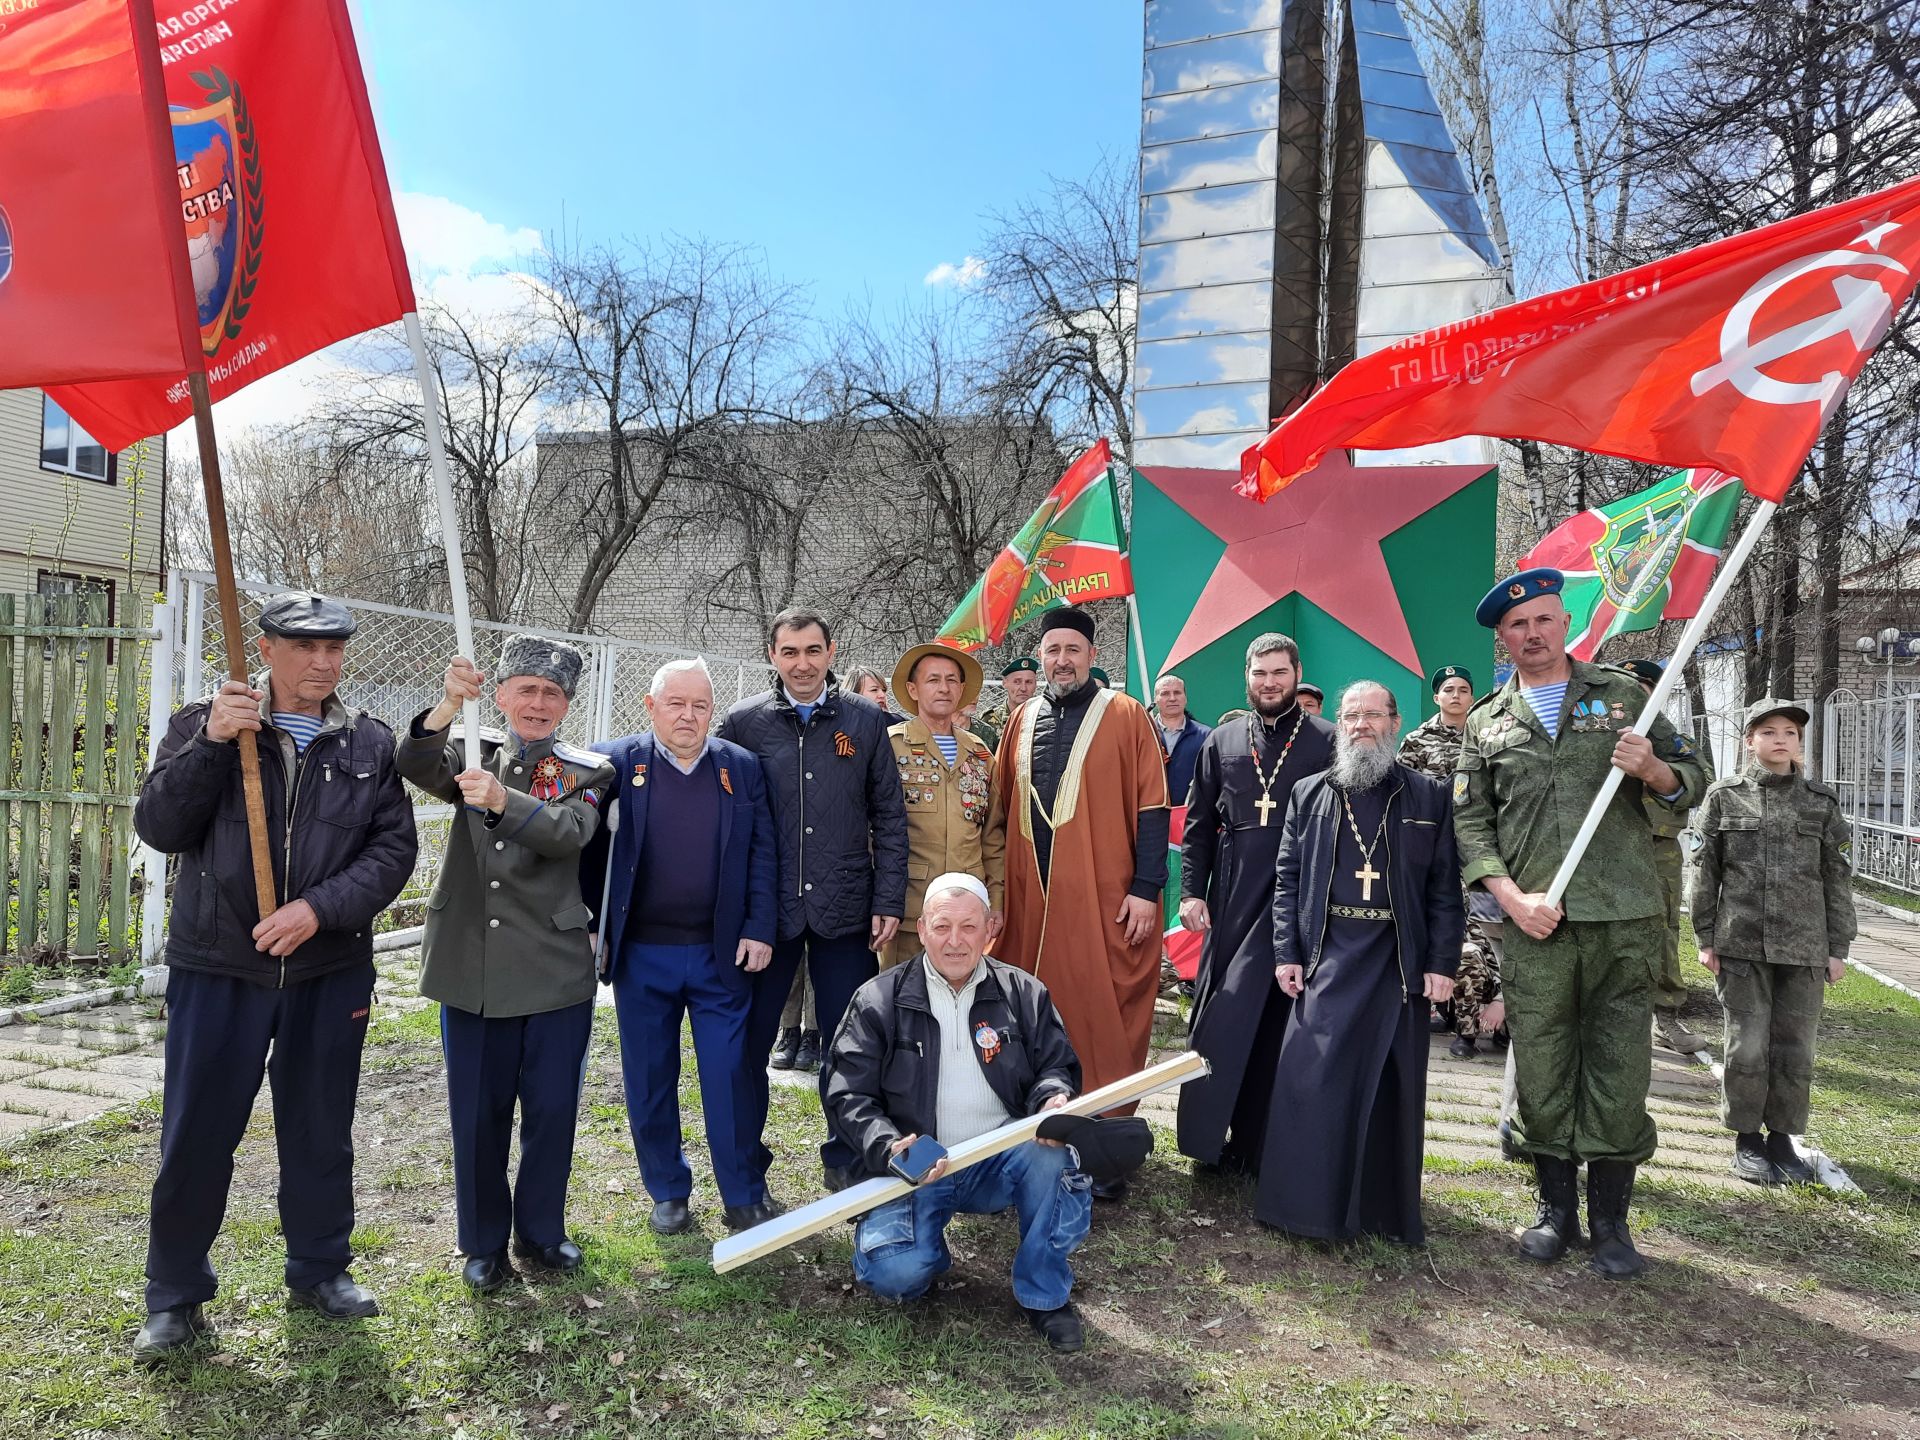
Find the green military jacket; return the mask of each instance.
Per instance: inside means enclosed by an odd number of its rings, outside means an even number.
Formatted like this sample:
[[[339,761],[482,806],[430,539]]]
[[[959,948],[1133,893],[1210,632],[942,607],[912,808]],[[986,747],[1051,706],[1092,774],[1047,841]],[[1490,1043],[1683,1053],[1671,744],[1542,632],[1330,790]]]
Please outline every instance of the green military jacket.
[[[460,731],[423,731],[424,713],[398,742],[395,764],[401,775],[427,793],[457,807],[426,917],[421,992],[428,997],[472,1014],[507,1017],[543,1013],[589,1000],[595,991],[597,973],[589,942],[593,913],[580,892],[579,856],[598,826],[615,775],[608,757],[548,739],[521,746],[500,730],[482,731],[481,763],[498,777],[507,791],[505,810],[498,817],[467,810],[454,777],[466,766]]]
[[[1615,743],[1634,725],[1646,695],[1630,671],[1572,660],[1572,672],[1563,701],[1557,739],[1550,739],[1521,692],[1517,676],[1476,703],[1468,715],[1453,785],[1456,831],[1465,884],[1505,875],[1530,894],[1546,891],[1610,770]],[[1628,775],[1619,787],[1562,901],[1564,913],[1573,921],[1637,919],[1665,912],[1641,781]],[[1696,748],[1662,716],[1648,733],[1656,755],[1673,768],[1682,788],[1669,807],[1684,810],[1698,802],[1709,780]]]
[[[1694,859],[1690,912],[1698,943],[1726,958],[1822,967],[1829,957],[1845,958],[1858,928],[1851,890],[1851,831],[1834,790],[1798,774],[1776,775],[1751,761],[1741,774],[1717,781],[1709,789],[1696,826],[1702,841]],[[1817,884],[1823,903],[1811,902]]]

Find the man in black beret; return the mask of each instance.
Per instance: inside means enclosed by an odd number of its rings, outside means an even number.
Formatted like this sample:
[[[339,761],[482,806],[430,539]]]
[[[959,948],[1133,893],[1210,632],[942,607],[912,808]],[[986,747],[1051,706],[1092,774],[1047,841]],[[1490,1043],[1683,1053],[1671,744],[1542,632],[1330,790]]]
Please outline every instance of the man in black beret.
[[[136,803],[135,826],[144,842],[180,858],[167,937],[168,1009],[160,1167],[151,1200],[145,1321],[133,1346],[137,1359],[150,1363],[209,1332],[202,1310],[217,1288],[208,1256],[225,1211],[233,1160],[264,1075],[271,1080],[280,1165],[279,1204],[290,1303],[336,1319],[377,1315],[376,1300],[347,1275],[354,1218],[351,1127],[373,986],[372,923],[408,882],[417,852],[413,809],[395,768],[393,734],[380,720],[342,703],[336,692],[355,621],[345,606],[316,594],[279,595],[262,608],[259,650],[266,667],[250,684],[233,680],[175,713]],[[279,909],[259,916],[236,740],[242,730],[257,733]]]

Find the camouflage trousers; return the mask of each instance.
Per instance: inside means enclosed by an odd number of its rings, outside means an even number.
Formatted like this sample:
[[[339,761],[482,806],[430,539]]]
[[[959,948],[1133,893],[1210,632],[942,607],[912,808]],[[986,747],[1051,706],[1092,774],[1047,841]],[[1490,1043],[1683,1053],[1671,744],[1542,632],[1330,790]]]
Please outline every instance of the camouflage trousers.
[[[1764,1127],[1779,1134],[1805,1134],[1818,1026],[1824,999],[1823,967],[1756,962],[1722,956],[1715,987],[1725,1011],[1725,1053],[1722,1118],[1729,1131],[1752,1134]]]
[[[1501,973],[1499,947],[1484,931],[1478,921],[1469,919],[1463,941],[1451,1004],[1456,1034],[1472,1038],[1492,1033],[1481,1026],[1481,1012],[1485,1006],[1501,996]]]
[[[1679,931],[1684,863],[1677,837],[1654,836],[1653,843],[1664,902],[1664,943],[1659,974],[1654,989],[1655,1009],[1676,1010],[1683,1006],[1687,997],[1687,989],[1681,974],[1679,954]]]
[[[1641,1164],[1654,1153],[1658,1133],[1646,1106],[1651,1074],[1652,987],[1661,960],[1658,925],[1640,918],[1616,921],[1562,921],[1546,940],[1534,940],[1513,924],[1505,932],[1503,984],[1517,1085],[1516,1137],[1527,1151],[1578,1161],[1599,1159]]]

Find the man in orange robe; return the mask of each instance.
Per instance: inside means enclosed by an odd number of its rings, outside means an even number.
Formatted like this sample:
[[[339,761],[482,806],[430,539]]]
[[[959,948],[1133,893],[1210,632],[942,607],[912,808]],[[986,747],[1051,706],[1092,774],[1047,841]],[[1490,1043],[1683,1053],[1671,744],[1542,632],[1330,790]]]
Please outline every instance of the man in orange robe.
[[[1139,702],[1093,682],[1093,620],[1080,610],[1061,608],[1046,613],[1038,654],[1046,687],[1012,716],[996,757],[992,826],[1005,835],[1005,929],[992,949],[995,957],[1035,974],[1051,990],[1091,1091],[1145,1067],[1158,986],[1170,816],[1163,756],[1152,720]],[[1096,1198],[1116,1199],[1126,1190],[1124,1180],[1095,1185]]]

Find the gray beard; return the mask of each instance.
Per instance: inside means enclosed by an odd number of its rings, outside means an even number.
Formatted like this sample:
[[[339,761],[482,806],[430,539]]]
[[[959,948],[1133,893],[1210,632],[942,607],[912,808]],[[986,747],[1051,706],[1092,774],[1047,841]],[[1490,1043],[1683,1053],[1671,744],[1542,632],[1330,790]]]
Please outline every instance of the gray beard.
[[[1072,685],[1062,686],[1049,680],[1044,688],[1045,697],[1050,701],[1056,703],[1069,696],[1076,694],[1086,686],[1092,683],[1090,674],[1086,679]]]
[[[1372,790],[1386,778],[1394,762],[1393,752],[1389,745],[1371,740],[1351,741],[1344,731],[1338,731],[1335,738],[1335,757],[1329,773],[1333,784],[1351,793]]]

